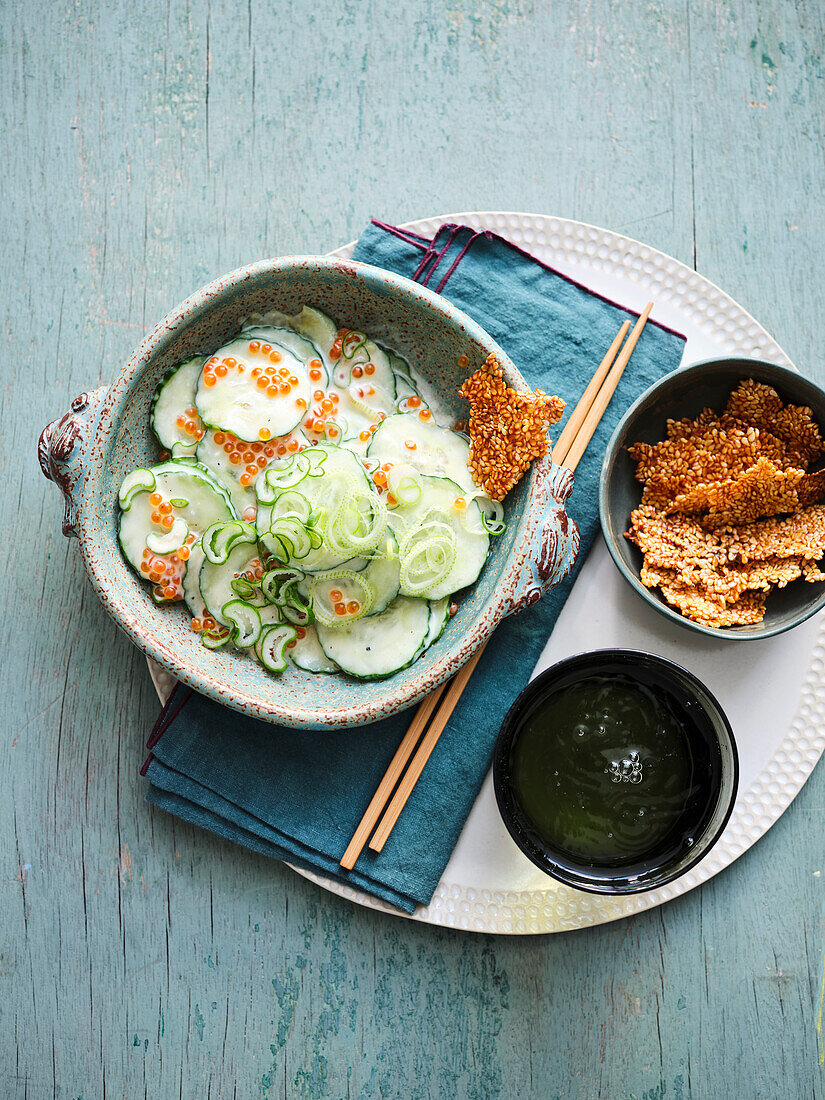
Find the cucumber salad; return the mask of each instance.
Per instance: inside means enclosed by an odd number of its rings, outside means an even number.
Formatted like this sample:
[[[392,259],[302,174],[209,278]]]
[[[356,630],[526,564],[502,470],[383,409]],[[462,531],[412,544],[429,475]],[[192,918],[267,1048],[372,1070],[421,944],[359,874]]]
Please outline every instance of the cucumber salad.
[[[250,317],[238,335],[212,354],[192,357],[173,368],[159,383],[152,402],[151,426],[165,454],[159,464],[129,472],[119,488],[119,539],[125,557],[159,603],[186,602],[193,629],[209,649],[232,645],[258,661],[269,673],[281,673],[291,664],[312,673],[344,673],[360,679],[384,678],[408,666],[441,636],[451,612],[451,596],[477,580],[487,558],[491,538],[504,530],[503,508],[475,486],[468,468],[469,443],[465,435],[438,424],[409,363],[362,332],[341,328],[316,308],[304,307],[296,317],[273,313]]]

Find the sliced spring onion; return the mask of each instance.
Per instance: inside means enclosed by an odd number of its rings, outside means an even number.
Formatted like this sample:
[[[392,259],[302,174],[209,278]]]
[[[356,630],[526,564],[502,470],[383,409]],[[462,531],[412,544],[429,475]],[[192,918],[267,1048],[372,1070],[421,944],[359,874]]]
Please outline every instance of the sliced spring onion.
[[[264,668],[271,673],[279,673],[286,669],[288,662],[286,655],[286,648],[288,643],[297,639],[297,631],[293,626],[281,625],[273,625],[265,628],[261,634],[257,648],[258,655]]]
[[[229,602],[222,607],[222,614],[230,626],[232,633],[232,641],[240,648],[247,648],[255,644],[261,633],[261,618],[257,609],[241,600],[237,599]]]
[[[343,626],[367,615],[374,602],[375,596],[375,589],[357,573],[347,570],[336,570],[314,579],[311,584],[310,593],[313,611],[317,621],[327,626]],[[339,614],[336,610],[336,603],[343,604],[347,609],[346,614]],[[331,593],[338,590],[343,593],[340,601],[332,600]],[[358,609],[351,612],[348,608],[351,603],[358,603]]]
[[[165,554],[175,552],[183,546],[189,533],[189,528],[185,521],[179,517],[175,517],[171,528],[161,534],[152,531],[147,535],[146,542],[148,549],[157,554]]]
[[[333,553],[348,556],[368,554],[382,540],[388,525],[388,511],[381,497],[367,488],[358,486],[353,481],[343,496],[334,514],[328,524],[324,536],[324,542]]]
[[[259,586],[251,582],[245,577],[242,576],[231,579],[230,586],[233,592],[240,598],[244,600],[248,600],[257,594],[259,590]]]
[[[214,564],[220,565],[224,563],[235,546],[241,543],[247,543],[254,544],[257,540],[257,535],[254,528],[249,524],[239,520],[234,520],[227,522],[221,522],[211,525],[204,534],[202,540],[205,557]]]
[[[388,489],[402,504],[414,504],[420,499],[422,488],[422,480],[420,472],[408,464],[400,464],[392,466],[387,475]]]
[[[345,359],[352,359],[358,350],[366,344],[367,340],[366,334],[356,330],[352,330],[347,333],[342,342],[342,354]]]
[[[154,473],[150,469],[138,468],[125,477],[119,489],[118,498],[119,504],[122,510],[127,511],[130,507],[134,496],[139,493],[153,491],[156,487],[156,481]]]
[[[289,597],[289,589],[300,581],[304,575],[301,571],[290,569],[274,569],[265,573],[260,585],[264,596],[269,602],[283,607]]]
[[[402,593],[419,598],[445,580],[455,564],[457,552],[457,541],[455,533],[450,525],[436,519],[428,519],[415,527],[405,537],[400,546],[401,564],[400,582]]]
[[[493,536],[502,534],[506,529],[507,525],[504,519],[504,508],[501,502],[492,500],[489,496],[480,491],[472,494],[471,499],[476,501],[481,511],[481,520],[484,531]]]

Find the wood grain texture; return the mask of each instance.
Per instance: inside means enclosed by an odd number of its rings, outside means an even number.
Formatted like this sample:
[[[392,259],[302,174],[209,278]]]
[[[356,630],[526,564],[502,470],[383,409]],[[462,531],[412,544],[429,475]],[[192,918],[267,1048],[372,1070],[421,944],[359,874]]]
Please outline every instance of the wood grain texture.
[[[463,935],[377,915],[325,894],[287,869],[190,828],[145,805],[137,772],[157,706],[143,660],[107,618],[84,579],[78,548],[60,535],[61,502],[35,464],[36,433],[81,390],[107,382],[143,334],[168,308],[215,275],[265,255],[326,250],[355,236],[371,214],[393,221],[465,209],[537,210],[594,222],[644,239],[719,282],[763,321],[798,365],[825,384],[821,351],[825,75],[823,5],[786,0],[651,2],[493,0],[206,2],[8,3],[0,7],[0,87],[3,349],[0,428],[3,516],[16,530],[0,547],[5,643],[0,669],[0,836],[0,1096],[17,1098],[432,1097],[641,1098],[825,1096],[817,1022],[825,945],[825,771],[820,767],[784,817],[752,851],[714,881],[665,907],[604,928],[531,939]]]

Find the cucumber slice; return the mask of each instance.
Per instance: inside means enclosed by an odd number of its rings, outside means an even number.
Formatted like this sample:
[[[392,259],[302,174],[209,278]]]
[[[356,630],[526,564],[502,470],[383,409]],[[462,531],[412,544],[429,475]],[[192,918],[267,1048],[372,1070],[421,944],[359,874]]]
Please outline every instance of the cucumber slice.
[[[405,668],[415,660],[421,650],[429,628],[430,609],[427,601],[400,596],[382,613],[336,628],[317,624],[316,629],[319,642],[326,656],[337,663],[342,670],[359,679],[374,679],[386,677]]]
[[[150,468],[156,482],[152,490],[130,491],[128,495],[128,507],[121,511],[119,523],[119,539],[124,555],[135,570],[139,572],[144,550],[148,548],[147,539],[151,535],[163,536],[167,530],[151,519],[155,509],[149,498],[155,493],[161,494],[164,502],[172,505],[173,524],[179,519],[186,524],[190,533],[198,538],[211,523],[227,521],[235,518],[235,513],[227,492],[215,482],[205,469],[195,464],[171,461]],[[129,474],[123,485],[133,476]]]
[[[392,368],[395,380],[396,404],[411,396],[419,396],[419,391],[411,373],[410,367],[406,360],[391,350],[383,348]]]
[[[305,365],[308,371],[316,368],[321,371],[321,378],[311,379],[314,385],[328,386],[329,376],[322,352],[310,339],[287,327],[265,326],[254,326],[242,330],[241,336],[250,339],[262,339],[280,347],[284,347],[295,354]]]
[[[449,478],[470,494],[477,491],[468,468],[469,444],[465,436],[427,420],[422,420],[417,413],[399,413],[385,419],[373,434],[366,454],[382,463],[388,462],[412,465],[423,474]]]
[[[345,439],[355,438],[394,412],[396,405],[395,376],[386,353],[371,340],[367,340],[349,360],[344,354],[336,361],[332,376],[333,381],[340,391],[339,414],[345,427]]]
[[[275,364],[264,350],[271,345],[238,337],[221,348],[204,364],[197,390],[196,405],[205,425],[231,432],[245,442],[256,442],[288,434],[299,424],[312,399],[312,385],[304,363],[286,348],[270,348],[271,354],[280,356]],[[272,369],[288,372],[287,376],[266,389],[259,387],[258,382],[265,376],[257,372]],[[297,379],[296,383],[290,383],[289,378]]]
[[[231,625],[224,613],[224,607],[239,597],[232,582],[259,562],[256,548],[246,543],[239,543],[232,549],[224,562],[217,565],[204,556],[199,573],[199,585],[202,598],[207,611],[218,622],[225,626]],[[262,596],[258,597],[250,596],[244,602],[261,606],[265,602]]]
[[[303,639],[298,632],[294,645],[288,644],[287,653],[295,666],[305,671],[315,673],[334,673],[340,670],[336,663],[327,657],[320,645],[315,627],[309,626],[301,628],[304,632]]]
[[[337,336],[337,326],[328,316],[311,306],[304,306],[298,315],[290,316],[275,310],[262,314],[251,314],[245,323],[246,327],[269,327],[286,328],[296,332],[310,340],[321,353],[328,373],[332,365],[329,355]]]
[[[398,541],[393,531],[388,527],[385,537],[362,575],[374,591],[373,602],[366,614],[372,616],[379,614],[385,610],[399,594],[400,586],[400,558]]]
[[[476,501],[466,496],[461,488],[450,479],[422,475],[422,495],[416,504],[398,506],[391,513],[393,525],[399,537],[401,560],[401,592],[430,600],[440,599],[473,583],[481,571],[489,551],[489,536],[483,525],[481,511]],[[420,567],[428,555],[436,562],[449,560],[449,566],[442,576],[434,567],[432,582],[427,582],[427,571]],[[464,507],[456,508],[456,501],[463,502]]]
[[[257,608],[239,599],[229,600],[222,610],[222,615],[232,632],[232,641],[239,648],[246,649],[254,645],[261,636],[262,626],[260,614]]]
[[[202,544],[200,540],[190,546],[190,554],[187,560],[186,569],[182,578],[182,589],[185,602],[191,613],[193,618],[202,618],[206,612],[204,601],[200,591],[199,580],[199,572],[204,559],[204,552]]]
[[[167,373],[157,386],[153,399],[150,414],[151,426],[162,447],[169,451],[176,458],[195,455],[197,441],[177,424],[177,418],[185,414],[185,410],[195,406],[195,396],[201,371],[207,356],[194,356],[184,361]]]
[[[449,613],[450,601],[449,596],[439,600],[433,600],[429,601],[430,614],[428,632],[424,642],[424,650],[428,648],[440,638],[445,629],[450,617]]]

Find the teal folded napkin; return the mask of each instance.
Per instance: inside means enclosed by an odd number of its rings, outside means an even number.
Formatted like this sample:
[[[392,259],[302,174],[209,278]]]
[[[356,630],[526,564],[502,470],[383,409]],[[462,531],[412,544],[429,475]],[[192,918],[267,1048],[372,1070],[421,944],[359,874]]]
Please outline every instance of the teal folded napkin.
[[[601,458],[610,435],[626,407],[655,380],[678,366],[684,346],[683,336],[649,321],[578,471],[568,510],[581,529],[581,554],[571,574],[541,601],[500,624],[381,854],[365,849],[352,872],[343,872],[338,863],[409,723],[410,712],[348,731],[311,732],[284,728],[245,717],[182,687],[177,688],[150,738],[148,800],[186,820],[254,850],[337,879],[410,912],[431,899],[487,771],[498,728],[510,704],[528,680],[598,530],[597,489]],[[353,258],[414,278],[450,299],[483,326],[509,354],[530,385],[564,397],[571,411],[623,321],[636,315],[563,276],[496,235],[454,225],[443,226],[432,240],[374,220],[359,239]]]

